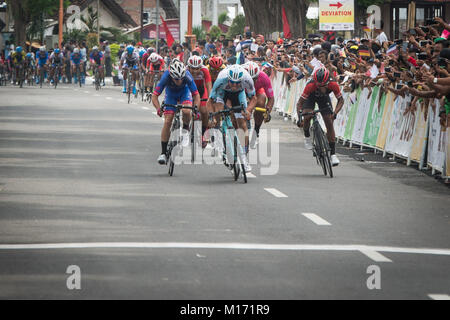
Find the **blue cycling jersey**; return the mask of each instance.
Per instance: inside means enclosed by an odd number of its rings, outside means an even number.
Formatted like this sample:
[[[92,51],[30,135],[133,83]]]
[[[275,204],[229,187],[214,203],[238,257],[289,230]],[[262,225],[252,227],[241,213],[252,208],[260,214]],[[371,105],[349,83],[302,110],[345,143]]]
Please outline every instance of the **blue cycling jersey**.
[[[71,56],[71,61],[75,64],[77,65],[81,63],[82,58],[81,54],[72,53]]]
[[[163,91],[166,87],[172,92],[177,91],[182,91],[186,89],[186,85],[189,89],[193,96],[194,95],[198,94],[198,90],[193,78],[190,72],[186,70],[186,75],[181,85],[177,86],[170,75],[170,73],[167,69],[163,74],[160,81],[156,87],[155,86],[154,94],[160,96]]]

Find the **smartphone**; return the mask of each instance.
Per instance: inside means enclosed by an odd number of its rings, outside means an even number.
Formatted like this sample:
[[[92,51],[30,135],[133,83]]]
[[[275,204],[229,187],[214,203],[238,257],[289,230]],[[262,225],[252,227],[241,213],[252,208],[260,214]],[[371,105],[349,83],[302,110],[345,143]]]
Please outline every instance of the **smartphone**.
[[[433,25],[434,24],[434,20],[432,19],[426,19],[425,24],[426,26]]]
[[[429,28],[424,26],[420,26],[421,30],[426,33],[430,32],[429,31]]]
[[[418,54],[418,59],[422,60],[426,60],[428,57],[428,55],[426,53],[422,52]]]
[[[340,75],[339,78],[339,82],[342,82],[345,78],[345,76],[344,75]]]
[[[403,41],[402,39],[398,39],[394,41],[397,45],[402,45]]]
[[[399,72],[394,72],[393,75],[394,77],[399,78],[401,77],[401,73]]]
[[[428,43],[428,41],[426,40],[422,40],[420,41],[419,42],[419,46],[421,46],[422,47],[427,45]]]
[[[303,57],[304,60],[308,59],[307,58],[307,54],[304,54]]]
[[[389,60],[389,64],[390,66],[394,66],[395,62],[394,60]]]
[[[385,73],[386,72],[390,73],[392,70],[392,68],[390,67],[386,67],[385,69]]]
[[[402,51],[407,52],[408,44],[408,42],[403,42],[402,45]]]
[[[415,29],[409,29],[409,31],[408,31],[410,35],[417,35],[417,33]]]
[[[404,85],[399,83],[397,84],[396,85],[396,90],[400,90],[403,86]]]
[[[406,83],[408,87],[412,87],[413,85],[413,81],[407,81]]]
[[[439,57],[437,63],[439,67],[441,67],[446,68],[447,66],[447,62],[445,58],[443,58]]]
[[[334,54],[330,54],[329,58],[330,60],[334,60],[335,59],[335,55]]]

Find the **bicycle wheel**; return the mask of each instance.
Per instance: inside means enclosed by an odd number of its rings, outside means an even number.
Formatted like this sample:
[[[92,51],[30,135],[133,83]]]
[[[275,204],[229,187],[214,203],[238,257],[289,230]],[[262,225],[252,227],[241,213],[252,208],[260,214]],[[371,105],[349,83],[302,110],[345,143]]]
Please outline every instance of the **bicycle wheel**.
[[[171,142],[169,142],[166,156],[168,160],[168,164],[169,168],[168,172],[169,176],[173,176],[174,168],[174,163],[172,159],[172,151],[174,147],[174,144]]]
[[[314,131],[315,150],[317,159],[319,163],[323,170],[324,175],[327,175],[327,172],[325,162],[325,158],[324,151],[325,149],[323,145],[323,138],[322,140],[323,133],[322,129],[318,126],[321,126],[317,123],[318,124],[314,124]]]
[[[233,164],[234,180],[237,181],[239,177],[241,167],[238,161],[238,146],[237,137],[235,134],[233,144]]]
[[[81,76],[80,67],[77,67],[77,78],[80,88],[82,87],[82,81]]]
[[[327,171],[331,179],[332,177],[333,179],[333,173],[331,161],[330,150],[329,144],[325,134],[322,134],[322,144],[324,147],[324,163]]]
[[[168,172],[170,176],[173,176],[175,162],[174,164],[172,153],[174,149],[179,142],[179,138],[178,136],[176,140],[169,140],[168,146],[168,150],[167,155],[169,167],[169,172]],[[170,138],[168,139],[173,139],[173,134],[175,134],[179,128],[179,122],[178,115],[176,114],[173,121],[170,134]]]
[[[58,66],[55,70],[54,79],[54,88],[56,89],[58,83],[59,75],[59,70]]]
[[[131,99],[131,81],[129,76],[131,75],[129,73],[127,79],[128,83],[127,88],[128,100],[128,104],[130,103]]]

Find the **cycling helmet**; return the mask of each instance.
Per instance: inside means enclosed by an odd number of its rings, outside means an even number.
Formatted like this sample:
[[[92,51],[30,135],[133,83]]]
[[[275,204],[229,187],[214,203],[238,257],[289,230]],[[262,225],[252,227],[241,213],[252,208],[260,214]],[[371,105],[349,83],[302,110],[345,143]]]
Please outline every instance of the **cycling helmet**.
[[[139,55],[142,59],[142,57],[146,52],[146,50],[145,49],[141,49],[139,52]]]
[[[313,76],[314,81],[320,85],[324,85],[325,84],[330,80],[330,76],[329,71],[325,68],[321,68],[316,70]]]
[[[239,65],[233,65],[229,68],[228,73],[228,79],[233,82],[241,82],[243,78],[244,74],[244,69]]]
[[[23,52],[22,51],[22,47],[20,46],[19,46],[16,48],[16,52],[19,53]]]
[[[151,54],[149,58],[151,63],[156,63],[159,59],[160,58],[158,54],[155,52],[151,53]]]
[[[26,56],[28,58],[32,58],[32,54],[31,53],[27,53]]]
[[[184,64],[180,61],[178,59],[174,59],[170,65],[169,69],[169,73],[172,78],[178,80],[178,79],[182,79],[185,77],[186,73],[186,68]]]
[[[248,61],[244,66],[244,67],[248,72],[252,78],[256,78],[259,76],[260,70],[259,65],[252,61]]]
[[[150,55],[156,51],[155,48],[151,47],[150,46],[147,50],[147,53]]]
[[[95,46],[91,49],[94,51],[98,51],[98,47],[96,46]]]
[[[128,46],[127,46],[126,50],[129,55],[131,55],[134,51],[134,47],[130,45]]]
[[[212,68],[217,69],[218,69],[223,65],[223,61],[222,57],[218,56],[214,56],[209,59],[209,64]]]
[[[39,51],[44,52],[45,52],[45,46],[41,46],[39,49]]]
[[[75,55],[76,54],[80,53],[80,49],[79,48],[75,48],[74,51]]]
[[[197,56],[194,55],[189,58],[187,63],[189,67],[194,68],[198,68],[202,67],[202,61],[201,57]]]
[[[60,53],[60,49],[58,48],[57,47],[54,51],[55,54],[59,54]]]

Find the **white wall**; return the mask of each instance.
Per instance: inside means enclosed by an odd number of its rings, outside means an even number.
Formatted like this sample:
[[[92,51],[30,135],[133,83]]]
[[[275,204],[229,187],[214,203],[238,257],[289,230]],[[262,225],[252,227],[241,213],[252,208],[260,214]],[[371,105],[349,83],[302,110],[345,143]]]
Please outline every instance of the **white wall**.
[[[180,43],[185,42],[185,38],[184,36],[187,31],[188,17],[188,1],[186,0],[180,0]],[[201,0],[193,0],[193,27],[202,25],[201,6]]]

